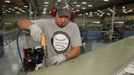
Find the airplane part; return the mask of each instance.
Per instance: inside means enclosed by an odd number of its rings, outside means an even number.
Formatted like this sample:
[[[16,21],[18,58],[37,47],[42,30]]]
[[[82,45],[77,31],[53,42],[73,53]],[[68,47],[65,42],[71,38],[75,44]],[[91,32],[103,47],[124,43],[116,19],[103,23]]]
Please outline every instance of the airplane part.
[[[133,58],[134,60],[134,43],[133,39],[134,41],[134,36],[127,38],[119,41],[117,42],[112,43],[104,47],[99,48],[95,50],[93,50],[89,52],[82,54],[78,57],[74,59],[67,61],[57,66],[49,66],[40,70],[27,73],[29,74],[27,75],[117,75],[117,71],[122,67],[128,63],[130,60],[131,62]]]

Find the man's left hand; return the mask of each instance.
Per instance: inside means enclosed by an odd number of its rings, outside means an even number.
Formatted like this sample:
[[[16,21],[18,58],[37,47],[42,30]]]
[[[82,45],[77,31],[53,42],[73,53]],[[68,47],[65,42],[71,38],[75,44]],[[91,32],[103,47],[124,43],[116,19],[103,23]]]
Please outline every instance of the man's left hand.
[[[54,65],[54,64],[57,65],[58,65],[67,60],[67,57],[66,56],[62,54],[59,54],[55,56],[50,59],[50,63]]]

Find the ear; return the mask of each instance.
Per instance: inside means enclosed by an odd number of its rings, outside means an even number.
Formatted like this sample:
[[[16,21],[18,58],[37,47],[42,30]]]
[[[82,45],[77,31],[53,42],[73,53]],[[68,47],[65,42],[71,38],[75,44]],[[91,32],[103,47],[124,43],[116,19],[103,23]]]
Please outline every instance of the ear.
[[[53,6],[51,10],[51,14],[54,18],[56,16],[57,10],[55,6]]]
[[[70,21],[73,21],[76,17],[76,16],[75,12],[72,12],[71,14]]]

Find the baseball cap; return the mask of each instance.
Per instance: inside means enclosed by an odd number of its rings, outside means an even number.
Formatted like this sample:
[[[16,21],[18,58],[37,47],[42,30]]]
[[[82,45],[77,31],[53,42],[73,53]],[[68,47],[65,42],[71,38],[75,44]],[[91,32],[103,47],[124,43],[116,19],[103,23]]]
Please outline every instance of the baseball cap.
[[[57,6],[58,15],[61,16],[66,16],[70,17],[72,12],[72,8],[71,4],[63,2],[59,2]]]

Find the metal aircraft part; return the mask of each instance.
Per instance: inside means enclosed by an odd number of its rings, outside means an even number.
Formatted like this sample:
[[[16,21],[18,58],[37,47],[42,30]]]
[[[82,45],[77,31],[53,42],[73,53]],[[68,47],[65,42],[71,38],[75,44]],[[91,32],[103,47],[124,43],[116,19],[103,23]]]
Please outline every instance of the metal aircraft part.
[[[114,75],[115,71],[116,72],[124,65],[134,58],[134,36],[127,38],[119,41],[117,42],[112,43],[104,47],[99,48],[95,50],[93,50],[90,52],[83,54],[76,58],[65,62],[57,66],[48,66],[48,67],[37,71],[31,72],[30,72],[26,75]]]

